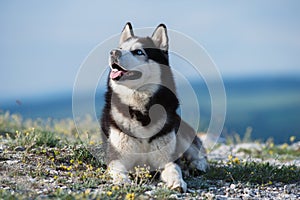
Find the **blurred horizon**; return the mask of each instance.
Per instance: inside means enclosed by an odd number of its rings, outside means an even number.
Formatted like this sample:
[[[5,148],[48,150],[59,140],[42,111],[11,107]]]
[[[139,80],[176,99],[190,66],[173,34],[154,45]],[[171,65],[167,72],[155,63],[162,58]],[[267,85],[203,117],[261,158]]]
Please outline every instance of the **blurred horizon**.
[[[227,98],[227,111],[225,123],[221,138],[238,133],[242,138],[248,127],[252,127],[252,140],[266,140],[273,137],[275,143],[281,143],[288,142],[290,136],[296,136],[299,140],[300,125],[298,116],[300,112],[300,78],[283,77],[275,78],[237,79],[224,80]],[[68,118],[73,118],[72,101],[72,94],[70,91],[57,95],[34,97],[22,100],[14,100],[0,104],[0,114],[9,111],[13,114],[20,114],[24,120],[29,119],[41,119],[45,121],[49,119],[58,120]],[[199,105],[200,119],[197,132],[206,132],[211,118],[211,102],[210,95],[204,82],[195,81],[191,83],[193,88],[196,93]],[[99,118],[104,104],[104,94],[105,90],[103,87],[96,90],[95,95],[95,108],[97,117]],[[189,104],[189,93],[185,90],[184,86],[178,85],[178,94],[180,102]],[[89,95],[82,94],[79,100],[77,100],[77,109],[88,110],[90,106],[86,104]],[[192,112],[191,115],[184,118],[187,122],[194,121]],[[185,109],[189,112],[196,109],[186,104]]]

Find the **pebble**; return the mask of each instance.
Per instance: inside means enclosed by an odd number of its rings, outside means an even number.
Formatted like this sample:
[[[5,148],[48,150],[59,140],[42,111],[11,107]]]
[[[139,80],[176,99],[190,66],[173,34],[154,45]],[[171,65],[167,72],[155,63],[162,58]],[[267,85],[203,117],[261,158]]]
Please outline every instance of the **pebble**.
[[[214,199],[216,195],[211,193],[207,193],[206,192],[205,197],[210,200]]]
[[[284,193],[286,194],[290,194],[291,190],[291,187],[287,185],[284,185]]]
[[[150,196],[154,196],[155,191],[153,190],[149,191],[146,191],[145,194]]]
[[[19,160],[6,160],[8,161],[4,161],[9,165],[13,165],[16,164],[20,162]]]
[[[169,199],[178,199],[180,197],[176,194],[171,194],[169,197]]]
[[[216,195],[216,199],[219,200],[227,200],[229,198],[223,195]]]
[[[217,190],[217,188],[215,187],[209,187],[209,189],[208,189],[211,193],[215,193]]]
[[[191,189],[188,188],[187,191],[189,193],[195,193],[195,190]]]
[[[26,148],[22,146],[18,146],[16,147],[15,147],[14,151],[25,151],[26,149]]]
[[[237,187],[236,186],[235,184],[231,184],[230,187],[231,190],[233,190]]]

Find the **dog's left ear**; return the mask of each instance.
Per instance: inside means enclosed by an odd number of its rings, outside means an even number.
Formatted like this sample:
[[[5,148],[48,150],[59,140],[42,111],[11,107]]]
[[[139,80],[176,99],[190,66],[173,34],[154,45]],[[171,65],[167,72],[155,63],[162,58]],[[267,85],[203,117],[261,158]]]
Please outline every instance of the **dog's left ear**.
[[[120,39],[119,44],[120,45],[127,40],[132,37],[134,37],[134,35],[131,23],[129,22],[127,22],[122,31]]]
[[[168,40],[167,29],[165,25],[164,24],[160,24],[155,30],[152,35],[152,39],[156,46],[161,49],[161,50],[168,51]]]

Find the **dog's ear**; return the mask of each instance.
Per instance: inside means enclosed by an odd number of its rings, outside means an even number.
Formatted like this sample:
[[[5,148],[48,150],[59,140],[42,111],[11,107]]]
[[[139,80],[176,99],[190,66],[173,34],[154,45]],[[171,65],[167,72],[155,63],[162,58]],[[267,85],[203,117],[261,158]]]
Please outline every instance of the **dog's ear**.
[[[160,24],[155,30],[152,35],[152,39],[156,46],[161,49],[165,51],[168,51],[168,40],[167,29],[165,25],[164,24]]]
[[[120,45],[124,42],[130,38],[134,36],[133,29],[132,31],[132,26],[130,22],[127,22],[125,26],[122,31],[119,43]]]

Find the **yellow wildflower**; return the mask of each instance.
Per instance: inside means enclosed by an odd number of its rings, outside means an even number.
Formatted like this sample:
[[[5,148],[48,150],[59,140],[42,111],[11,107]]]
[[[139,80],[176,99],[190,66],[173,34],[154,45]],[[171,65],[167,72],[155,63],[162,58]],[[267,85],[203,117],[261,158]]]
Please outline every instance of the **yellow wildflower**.
[[[101,172],[101,168],[97,168],[96,171],[97,173]]]
[[[112,192],[110,191],[108,191],[106,192],[107,196],[111,196],[112,194]]]
[[[135,194],[133,193],[127,193],[125,199],[128,200],[134,200],[135,196]]]
[[[66,170],[68,168],[62,164],[60,166],[61,169]]]
[[[285,143],[281,145],[280,148],[284,150],[287,149],[288,145],[289,144]]]
[[[91,190],[92,189],[86,189],[84,193],[86,195],[90,194]]]
[[[89,143],[90,145],[94,145],[95,143],[95,141],[90,141]]]
[[[119,186],[112,186],[112,191],[115,191],[120,189]]]
[[[269,150],[269,154],[272,155],[275,153],[271,150]]]
[[[240,161],[236,156],[233,160],[234,163],[236,164],[240,164]]]
[[[271,185],[274,183],[271,181],[269,181],[268,184]]]
[[[152,176],[152,175],[148,173],[144,176],[146,176],[146,178],[151,178]]]
[[[296,137],[295,136],[291,136],[290,139],[290,141],[291,143],[295,141]]]

